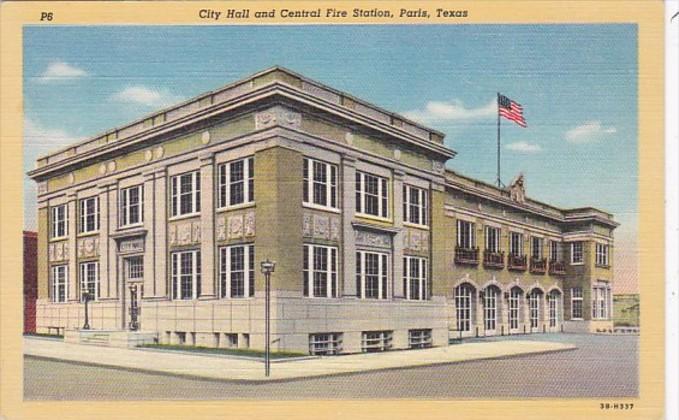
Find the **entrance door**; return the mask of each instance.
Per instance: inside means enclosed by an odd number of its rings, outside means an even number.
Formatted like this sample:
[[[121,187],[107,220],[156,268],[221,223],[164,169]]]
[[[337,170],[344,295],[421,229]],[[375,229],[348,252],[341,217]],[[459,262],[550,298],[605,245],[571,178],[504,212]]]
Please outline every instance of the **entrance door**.
[[[122,328],[130,330],[140,329],[140,316],[143,283],[143,255],[124,258],[123,262],[124,266],[123,275],[123,296],[124,296],[122,308]]]

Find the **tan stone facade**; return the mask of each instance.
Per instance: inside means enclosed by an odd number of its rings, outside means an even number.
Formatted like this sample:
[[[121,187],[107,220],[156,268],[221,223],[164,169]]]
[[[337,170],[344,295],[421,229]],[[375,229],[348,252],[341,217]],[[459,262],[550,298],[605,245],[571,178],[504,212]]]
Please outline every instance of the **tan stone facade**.
[[[613,231],[617,225],[609,214],[592,208],[564,210],[525,198],[522,184],[502,190],[447,170],[444,165],[456,153],[444,146],[442,134],[284,69],[274,68],[38,160],[37,168],[29,173],[39,186],[37,328],[40,333],[81,327],[84,318],[83,289],[96,296],[89,313],[93,329],[130,329],[131,286],[137,290],[140,330],[157,334],[159,342],[222,347],[264,348],[264,279],[258,263],[267,258],[277,262],[272,279],[272,345],[275,350],[355,352],[434,345],[441,346],[458,337],[606,328],[611,327]]]

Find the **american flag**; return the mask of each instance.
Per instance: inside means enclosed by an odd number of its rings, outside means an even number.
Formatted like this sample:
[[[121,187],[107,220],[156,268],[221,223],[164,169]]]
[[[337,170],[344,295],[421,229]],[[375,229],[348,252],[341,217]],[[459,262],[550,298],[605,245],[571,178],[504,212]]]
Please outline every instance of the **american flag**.
[[[523,115],[523,110],[522,106],[518,103],[499,93],[498,98],[498,105],[499,115],[504,117],[509,120],[513,121],[525,129],[527,125]]]

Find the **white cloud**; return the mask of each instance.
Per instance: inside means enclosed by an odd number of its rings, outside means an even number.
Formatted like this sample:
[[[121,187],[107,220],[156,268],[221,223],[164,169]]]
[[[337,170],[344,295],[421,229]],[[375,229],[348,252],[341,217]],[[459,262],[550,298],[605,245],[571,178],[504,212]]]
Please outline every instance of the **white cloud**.
[[[79,78],[87,76],[88,74],[85,70],[62,61],[56,61],[50,63],[38,79],[41,82],[48,82]]]
[[[158,90],[139,85],[137,86],[129,86],[111,96],[111,100],[118,102],[125,103],[138,104],[148,106],[166,106],[181,101],[181,97],[172,94],[166,90]]]
[[[578,144],[597,142],[609,137],[617,132],[616,127],[604,127],[600,121],[590,121],[567,131],[564,136],[567,141],[571,143]]]
[[[477,108],[468,108],[461,101],[456,99],[448,102],[434,101],[427,102],[424,109],[418,109],[405,112],[403,116],[424,123],[430,123],[434,121],[471,120],[489,117],[497,115],[497,103],[496,99],[492,99],[488,104]]]
[[[506,149],[522,153],[537,153],[542,151],[542,147],[538,144],[533,143],[529,143],[525,141],[520,141],[508,144],[505,147]]]

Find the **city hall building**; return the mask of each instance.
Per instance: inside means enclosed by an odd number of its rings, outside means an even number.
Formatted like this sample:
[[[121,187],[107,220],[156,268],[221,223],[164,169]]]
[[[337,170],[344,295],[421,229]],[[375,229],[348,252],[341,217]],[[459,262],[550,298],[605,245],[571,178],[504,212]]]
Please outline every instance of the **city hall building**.
[[[562,209],[530,199],[525,194],[523,176],[517,177],[508,188],[498,188],[445,168],[456,153],[444,144],[444,134],[277,66],[38,159],[36,168],[28,174],[38,183],[38,271],[37,332],[61,333],[82,327],[85,316],[84,291],[92,295],[88,312],[91,329],[111,332],[135,329],[162,343],[263,349],[264,345],[264,279],[259,262],[268,259],[277,262],[272,277],[271,333],[273,350],[331,354],[446,345],[455,338],[570,331],[592,331],[611,328],[613,231],[617,225],[611,214],[592,208]]]

